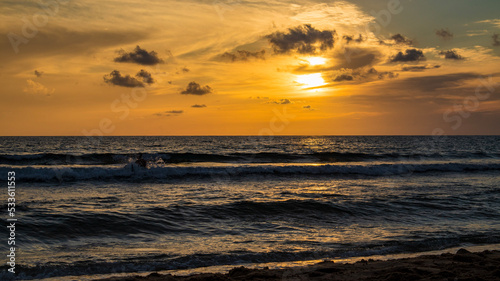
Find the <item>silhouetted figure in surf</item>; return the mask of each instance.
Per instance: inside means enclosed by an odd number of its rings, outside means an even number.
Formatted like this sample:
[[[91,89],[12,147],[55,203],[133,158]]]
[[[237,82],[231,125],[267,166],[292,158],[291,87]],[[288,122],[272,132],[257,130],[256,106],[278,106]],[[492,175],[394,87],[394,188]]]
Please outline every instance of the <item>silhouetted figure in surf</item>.
[[[142,157],[142,153],[140,153],[138,158],[135,162],[135,164],[136,164],[141,167],[146,168],[147,164],[146,159],[145,161]]]

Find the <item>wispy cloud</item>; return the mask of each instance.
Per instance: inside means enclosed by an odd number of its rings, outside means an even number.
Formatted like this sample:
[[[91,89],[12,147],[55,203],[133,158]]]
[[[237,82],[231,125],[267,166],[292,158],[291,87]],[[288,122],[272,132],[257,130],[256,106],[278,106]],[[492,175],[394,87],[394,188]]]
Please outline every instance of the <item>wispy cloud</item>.
[[[436,69],[442,67],[439,65],[425,65],[421,66],[403,66],[401,70],[401,71],[408,72],[418,72],[430,69]]]
[[[355,69],[373,65],[380,61],[383,56],[381,52],[377,49],[368,47],[348,47],[334,54],[335,64],[334,69],[342,69],[344,68]]]
[[[50,96],[55,92],[55,89],[50,89],[46,87],[42,84],[37,82],[30,79],[26,80],[26,85],[24,89],[24,92],[37,95]]]
[[[184,111],[182,110],[168,110],[170,111],[166,111],[154,114],[156,116],[162,117],[169,116],[177,116],[184,113]]]
[[[221,55],[220,54],[220,59],[226,61],[234,62],[241,61],[248,61],[252,59],[257,59],[264,60],[265,58],[265,50],[258,51],[254,52],[243,50],[237,50],[237,51],[230,53],[231,52],[226,52]]]
[[[474,23],[484,23],[491,24],[495,26],[500,28],[500,19],[489,19],[487,20],[477,21]]]
[[[479,36],[485,35],[489,33],[490,32],[486,29],[482,29],[484,30],[469,30],[467,31],[467,35],[468,37]]]

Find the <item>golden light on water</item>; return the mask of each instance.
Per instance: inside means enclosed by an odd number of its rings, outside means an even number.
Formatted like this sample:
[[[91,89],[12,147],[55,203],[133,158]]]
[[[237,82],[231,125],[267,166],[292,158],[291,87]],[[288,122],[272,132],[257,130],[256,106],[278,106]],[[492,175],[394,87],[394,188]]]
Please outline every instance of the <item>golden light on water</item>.
[[[304,88],[308,88],[321,86],[326,84],[321,74],[322,73],[313,73],[315,74],[299,75],[298,75],[295,81],[300,84],[303,85]]]

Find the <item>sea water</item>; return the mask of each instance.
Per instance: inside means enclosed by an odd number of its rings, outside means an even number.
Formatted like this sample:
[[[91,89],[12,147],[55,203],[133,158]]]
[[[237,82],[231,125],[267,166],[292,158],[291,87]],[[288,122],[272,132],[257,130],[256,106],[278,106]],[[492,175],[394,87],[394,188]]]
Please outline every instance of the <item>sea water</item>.
[[[364,256],[408,254],[472,245],[490,245],[500,243],[500,137],[496,136],[379,136],[313,136],[239,137],[0,137],[0,173],[4,182],[2,224],[7,226],[7,173],[14,170],[16,176],[16,279],[35,279],[117,273],[130,273],[181,269],[194,270],[209,266],[231,266],[313,260],[352,258]],[[10,247],[6,240],[0,244],[0,252],[7,255]],[[0,279],[12,278],[4,264]],[[139,157],[147,161],[147,168],[134,163]]]

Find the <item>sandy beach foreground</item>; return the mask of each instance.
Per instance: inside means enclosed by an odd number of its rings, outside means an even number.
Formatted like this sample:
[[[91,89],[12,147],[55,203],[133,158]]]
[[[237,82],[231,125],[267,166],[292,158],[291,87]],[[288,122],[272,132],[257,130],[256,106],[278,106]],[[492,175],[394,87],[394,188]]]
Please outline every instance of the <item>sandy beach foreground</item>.
[[[251,269],[243,267],[234,268],[225,274],[218,273],[216,274],[210,273],[185,276],[162,275],[157,273],[153,273],[147,276],[116,277],[104,279],[100,281],[132,281],[139,280],[154,281],[158,280],[177,281],[218,281],[229,280],[233,281],[248,280],[292,280],[296,281],[309,280],[317,281],[328,280],[454,280],[500,280],[500,251],[486,251],[473,253],[461,248],[456,254],[429,255],[412,258],[399,259],[382,261],[376,260],[362,260],[352,264],[344,263],[335,263],[331,261],[325,261],[312,266],[281,269]]]

